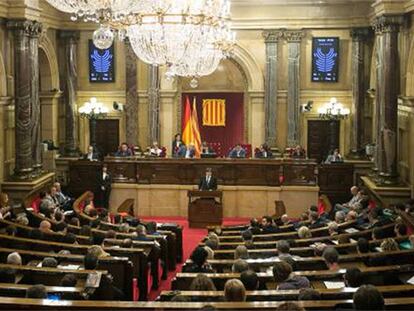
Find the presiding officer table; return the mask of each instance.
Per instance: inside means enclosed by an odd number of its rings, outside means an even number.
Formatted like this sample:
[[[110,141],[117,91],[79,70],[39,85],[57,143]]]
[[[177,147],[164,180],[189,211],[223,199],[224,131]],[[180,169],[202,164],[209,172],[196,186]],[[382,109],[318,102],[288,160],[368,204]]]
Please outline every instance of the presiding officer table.
[[[97,187],[97,177],[103,164],[107,165],[114,184],[111,198],[112,206],[118,206],[123,199],[130,197],[136,199],[136,205],[139,205],[139,215],[157,216],[161,215],[170,216],[187,216],[187,191],[197,189],[200,177],[204,176],[206,168],[211,168],[219,186],[219,190],[223,190],[223,205],[225,218],[231,215],[243,217],[251,215],[253,206],[265,206],[257,213],[273,213],[275,200],[284,200],[289,210],[289,204],[296,205],[296,213],[311,204],[316,204],[318,194],[326,194],[334,202],[346,200],[349,189],[353,184],[353,165],[348,163],[326,165],[317,163],[313,160],[299,159],[188,159],[164,158],[145,158],[133,157],[129,158],[111,157],[106,157],[103,162],[93,162],[81,160],[71,162],[69,169],[69,190],[73,196],[82,194],[86,189],[94,191]]]

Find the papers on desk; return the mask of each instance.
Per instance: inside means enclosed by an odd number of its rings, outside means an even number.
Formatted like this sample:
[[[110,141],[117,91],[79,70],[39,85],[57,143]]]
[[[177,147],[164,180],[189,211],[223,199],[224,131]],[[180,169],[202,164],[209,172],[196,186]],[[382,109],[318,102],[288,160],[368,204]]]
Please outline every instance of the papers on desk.
[[[354,228],[348,228],[344,230],[345,232],[350,233],[354,233],[359,232],[359,230]]]
[[[406,281],[408,285],[409,284],[414,285],[414,276],[412,277]]]
[[[69,264],[67,265],[59,265],[56,267],[60,269],[75,270],[79,270],[80,266],[81,265]]]
[[[375,247],[375,250],[378,252],[383,252],[382,248],[380,247]]]
[[[332,240],[330,241],[336,245],[340,244],[339,243],[339,241],[337,240]]]
[[[357,242],[358,241],[354,239],[350,239],[350,243],[352,244],[356,244]]]
[[[324,281],[324,283],[327,289],[338,289],[343,288],[345,287],[345,283],[341,281]]]

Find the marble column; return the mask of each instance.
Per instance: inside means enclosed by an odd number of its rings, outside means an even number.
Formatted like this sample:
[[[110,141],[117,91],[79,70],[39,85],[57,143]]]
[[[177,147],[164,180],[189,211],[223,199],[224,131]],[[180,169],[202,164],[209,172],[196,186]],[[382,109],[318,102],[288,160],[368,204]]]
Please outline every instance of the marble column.
[[[154,141],[159,141],[160,137],[160,86],[159,71],[159,67],[151,65],[149,67],[149,80],[148,78],[149,84],[148,94],[149,116],[149,139],[148,144],[150,145]]]
[[[32,121],[31,117],[32,109],[31,77],[30,73],[31,69],[30,44],[30,30],[32,22],[25,20],[9,20],[7,24],[8,29],[13,31],[14,41],[14,50],[15,92],[15,165],[14,174],[17,179],[25,180],[30,179],[33,171],[32,142]]]
[[[304,34],[302,31],[286,31],[285,36],[288,43],[288,92],[287,96],[288,122],[288,135],[287,140],[288,146],[295,146],[300,144],[300,69],[301,41]]]
[[[365,58],[365,54],[366,42],[371,33],[369,28],[355,28],[350,31],[350,33],[352,40],[352,84],[353,91],[352,110],[353,119],[352,120],[351,143],[351,148],[349,156],[352,158],[360,158],[365,154],[363,145],[364,133],[364,114],[366,95],[366,91],[368,87],[365,70],[366,66],[364,62]]]
[[[42,152],[41,127],[40,102],[39,93],[40,89],[39,72],[39,58],[38,54],[39,44],[39,37],[42,31],[42,24],[35,22],[31,22],[29,43],[30,47],[30,65],[31,87],[32,111],[32,133],[32,157],[33,175],[38,176],[42,174]]]
[[[378,179],[376,183],[386,185],[398,183],[398,147],[397,143],[398,131],[398,106],[399,84],[399,67],[398,44],[398,34],[403,20],[403,16],[381,16],[375,19],[373,26],[377,36],[377,47],[378,51],[377,62],[377,72],[380,74],[377,77],[377,122],[377,161]]]
[[[277,103],[278,87],[277,82],[278,60],[277,61],[278,47],[278,41],[283,35],[283,31],[273,30],[268,31],[264,31],[263,36],[265,40],[266,52],[265,88],[265,142],[271,147],[276,147],[277,137],[276,138]]]
[[[137,62],[137,58],[128,39],[126,39],[125,42],[126,71],[126,101],[125,105],[126,127],[126,138],[127,142],[134,145],[138,145],[138,100],[137,79],[138,75]]]
[[[77,85],[78,81],[77,60],[77,48],[79,37],[79,31],[65,31],[59,31],[59,37],[63,46],[62,70],[60,72],[60,76],[61,90],[63,90],[62,101],[65,107],[65,142],[64,155],[70,157],[79,157],[79,149],[78,144],[79,140],[78,133],[77,106]]]

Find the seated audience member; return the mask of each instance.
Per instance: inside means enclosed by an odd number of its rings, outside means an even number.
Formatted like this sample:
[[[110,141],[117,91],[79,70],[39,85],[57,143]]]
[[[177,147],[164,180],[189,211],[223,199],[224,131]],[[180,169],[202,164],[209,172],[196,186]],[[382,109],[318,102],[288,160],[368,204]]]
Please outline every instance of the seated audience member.
[[[39,299],[46,299],[47,297],[47,293],[46,288],[44,285],[38,284],[40,285],[35,285],[28,288],[26,292],[26,298]]]
[[[68,224],[73,226],[80,227],[80,222],[79,218],[75,217],[74,217],[70,219]]]
[[[244,260],[249,259],[249,255],[247,247],[244,245],[238,245],[235,250],[234,255],[234,259],[242,259]]]
[[[207,246],[204,246],[204,249],[207,251],[208,255],[207,259],[210,260],[214,259],[214,250]]]
[[[0,219],[5,219],[10,218],[11,215],[10,210],[11,212],[11,208],[9,205],[9,198],[7,193],[0,193]]]
[[[254,218],[250,220],[250,225],[248,229],[249,230],[250,230],[253,235],[256,235],[261,233],[261,230],[259,221],[255,218]]]
[[[69,210],[72,208],[71,203],[71,198],[67,196],[62,192],[61,185],[59,182],[56,182],[52,185],[56,188],[55,197],[59,205],[63,210]]]
[[[49,195],[45,192],[43,191],[39,193],[40,198],[39,213],[43,214],[46,218],[51,218],[54,212],[55,208],[55,206]]]
[[[324,251],[322,256],[329,270],[335,271],[339,269],[339,265],[338,262],[339,258],[339,254],[337,250],[333,247],[327,247]]]
[[[145,226],[143,225],[138,225],[136,229],[136,232],[137,236],[133,238],[134,240],[143,241],[154,241],[154,239],[150,237],[147,236],[147,231]]]
[[[231,279],[226,282],[224,289],[224,292],[225,300],[229,302],[242,302],[246,300],[246,290],[243,284],[240,280],[236,279]]]
[[[330,236],[333,236],[338,235],[338,224],[335,222],[332,222],[328,223],[328,232]]]
[[[305,226],[303,226],[299,228],[298,233],[298,237],[301,239],[307,239],[312,238],[312,234],[309,228]]]
[[[131,157],[133,155],[132,152],[127,143],[126,144],[125,142],[121,144],[120,148],[115,154],[116,157]]]
[[[252,232],[249,229],[242,232],[242,237],[244,244],[246,247],[246,248],[250,249],[254,248],[253,236]]]
[[[325,159],[325,164],[338,163],[342,163],[343,161],[343,157],[340,155],[339,150],[340,149],[334,149],[332,153],[329,155],[328,156],[326,160]]]
[[[125,296],[123,292],[115,286],[113,284],[113,277],[109,274],[105,274],[107,275],[102,275],[101,280],[99,286],[90,297],[90,300],[124,300]],[[84,266],[85,270],[96,270],[98,267],[99,257],[94,254],[88,251],[84,258]]]
[[[346,218],[346,215],[344,211],[337,211],[335,214],[335,222],[338,224],[344,223]]]
[[[177,150],[174,157],[179,158],[185,158],[187,151],[187,147],[184,143],[180,145]]]
[[[39,230],[43,233],[53,233],[53,231],[51,229],[51,223],[49,221],[45,220],[41,221],[41,222],[39,226]]]
[[[240,280],[243,284],[246,290],[249,291],[253,291],[258,290],[259,286],[259,279],[257,275],[257,273],[252,270],[245,270],[247,271],[243,271],[240,275]]]
[[[298,144],[295,148],[291,149],[290,157],[295,158],[305,158],[306,156],[306,151],[299,145]]]
[[[181,134],[176,134],[172,143],[172,150],[171,148],[172,156],[174,157],[178,157],[178,152],[181,146],[184,144],[181,138]]]
[[[119,226],[118,230],[119,232],[124,233],[128,233],[130,228],[129,224],[127,223],[123,223]]]
[[[374,207],[368,214],[369,226],[368,228],[382,227],[383,226],[391,222],[390,221],[387,217],[384,216],[383,209],[380,207]]]
[[[287,226],[292,224],[292,222],[287,214],[283,214],[280,219],[282,227],[283,226]]]
[[[349,222],[357,220],[358,216],[357,212],[352,210],[350,211],[346,214],[345,222]]]
[[[83,159],[91,161],[98,161],[100,156],[99,155],[99,154],[92,145],[88,146],[88,150],[86,154],[83,155]]]
[[[372,235],[372,240],[379,240],[385,238],[385,234],[383,229],[378,227],[375,227],[372,231],[371,237]]]
[[[361,310],[384,310],[384,299],[382,295],[375,286],[371,285],[362,285],[355,293],[353,296],[353,300],[354,310],[358,311]]]
[[[267,144],[263,144],[256,150],[255,155],[255,157],[258,158],[272,158],[272,153],[270,149]]]
[[[190,143],[187,148],[185,154],[185,158],[187,159],[194,158],[196,156],[196,152],[195,145],[192,143]]]
[[[344,273],[344,280],[346,287],[350,287],[357,288],[361,286],[362,284],[363,279],[362,274],[359,268],[348,268],[346,271],[345,275]]]
[[[388,238],[384,240],[380,245],[381,250],[385,252],[393,251],[397,251],[399,250],[399,246],[397,242],[392,238]]]
[[[370,246],[369,242],[366,238],[362,238],[362,237],[357,240],[357,252],[360,254],[362,254],[370,252]]]
[[[68,250],[61,250],[57,253],[60,255],[71,255],[71,252]]]
[[[307,301],[322,300],[321,298],[321,294],[317,291],[315,289],[309,288],[302,288],[301,290],[300,288],[298,299],[300,301]]]
[[[212,249],[213,251],[219,249],[219,243],[218,239],[217,239],[210,237],[205,241],[205,245]]]
[[[235,273],[241,273],[245,271],[249,270],[249,265],[245,260],[241,259],[237,259],[232,266],[232,272]]]
[[[309,229],[316,229],[322,227],[326,225],[326,220],[322,217],[320,217],[318,213],[313,211],[311,211],[309,217],[310,215],[310,220]]]
[[[91,236],[92,230],[90,226],[88,225],[83,225],[80,230],[79,233],[79,235],[84,236]]]
[[[26,226],[30,225],[29,224],[29,219],[24,215],[19,215],[16,219],[16,223]]]
[[[337,203],[334,207],[334,211],[344,211],[346,214],[349,210],[353,210],[358,202],[359,204],[362,198],[358,195],[359,189],[357,186],[353,186],[350,190],[352,197],[348,202],[341,204]]]
[[[71,273],[67,273],[62,279],[60,283],[60,286],[65,287],[75,287],[77,283],[77,279],[75,275]]]
[[[272,217],[268,216],[263,216],[262,219],[261,226],[262,224],[262,232],[263,234],[267,234],[278,233],[279,231],[278,227],[273,223],[273,221]]]
[[[163,153],[162,149],[158,146],[158,142],[156,141],[155,140],[149,150],[149,155],[152,156],[157,157],[161,157],[162,153]]]
[[[217,290],[211,278],[210,278],[205,274],[200,273],[195,277],[191,283],[190,288],[191,291],[215,291]]]
[[[95,256],[99,259],[99,258],[110,257],[110,254],[104,251],[102,247],[99,245],[93,245],[91,246],[90,246],[87,252],[87,254],[91,254]]]
[[[56,259],[52,257],[45,257],[42,261],[42,267],[55,268],[58,266],[58,263]]]
[[[305,309],[297,304],[298,303],[292,302],[284,302],[278,306],[277,311],[305,311]]]
[[[277,290],[292,290],[304,288],[309,288],[310,284],[309,280],[305,277],[294,275],[291,265],[284,261],[274,263],[276,264],[273,267],[273,275],[274,279],[277,284]]]
[[[246,151],[242,148],[241,144],[237,144],[230,152],[229,154],[229,158],[245,158],[246,156]]]
[[[404,223],[400,222],[396,222],[394,230],[396,237],[402,237],[407,235],[407,227]]]
[[[211,266],[207,263],[207,259],[208,255],[207,251],[202,247],[197,247],[193,252],[190,257],[192,261],[192,263],[183,267],[183,272],[194,273],[213,273],[214,271]]]
[[[278,257],[280,260],[284,260],[290,263],[289,261],[292,260],[294,260],[292,255],[290,253],[290,245],[288,241],[284,240],[280,240],[276,242],[276,247],[278,251]]]
[[[22,259],[19,253],[17,252],[11,252],[7,257],[7,264],[18,265],[22,265]]]

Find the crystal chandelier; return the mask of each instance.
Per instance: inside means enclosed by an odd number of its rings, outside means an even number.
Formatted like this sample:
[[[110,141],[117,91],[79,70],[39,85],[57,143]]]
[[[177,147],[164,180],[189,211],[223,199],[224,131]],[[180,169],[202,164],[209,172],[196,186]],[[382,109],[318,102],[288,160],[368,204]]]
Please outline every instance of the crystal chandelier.
[[[199,77],[212,73],[217,67],[221,59],[225,58],[232,49],[235,39],[234,34],[230,29],[230,0],[152,0],[143,5],[144,9],[135,15],[134,21],[128,20],[132,23],[127,28],[127,35],[136,54],[144,62],[155,65],[167,65],[167,76]]]
[[[96,97],[92,97],[89,102],[83,103],[85,104],[78,109],[78,110],[81,117],[88,119],[101,119],[106,117],[109,112],[109,109],[104,106],[103,103],[97,101]]]
[[[345,119],[349,116],[350,112],[350,109],[346,108],[344,108],[342,104],[338,102],[336,98],[331,98],[330,102],[325,104],[326,105],[318,109],[318,113],[320,118],[322,119],[335,120]]]
[[[114,38],[114,29],[109,27],[109,25],[124,23],[132,14],[140,9],[141,0],[46,0],[50,5],[63,12],[71,14],[72,21],[82,20],[85,22],[93,22],[98,23],[101,25],[99,29],[94,32],[93,38],[95,46],[102,49],[108,48],[112,45]],[[124,31],[121,31],[119,36],[123,37]]]

